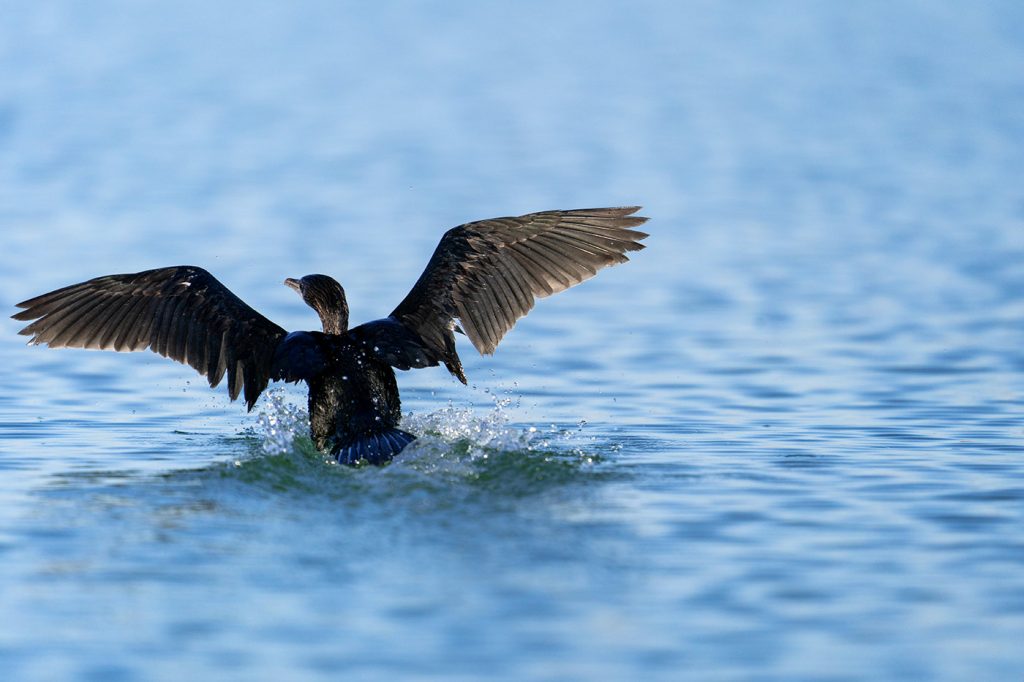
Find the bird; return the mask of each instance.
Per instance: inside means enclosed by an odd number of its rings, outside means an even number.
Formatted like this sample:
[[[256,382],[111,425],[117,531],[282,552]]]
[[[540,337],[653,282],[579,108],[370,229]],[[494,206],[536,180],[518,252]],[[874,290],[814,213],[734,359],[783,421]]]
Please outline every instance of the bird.
[[[19,302],[13,319],[32,322],[18,332],[29,337],[28,345],[122,351],[150,350],[196,369],[215,388],[226,376],[229,399],[243,397],[249,412],[271,381],[306,382],[311,437],[316,446],[342,464],[386,464],[417,437],[400,428],[401,406],[395,371],[442,365],[464,385],[468,382],[455,344],[455,332],[466,336],[480,354],[489,356],[517,321],[534,307],[536,300],[563,291],[592,277],[602,268],[628,261],[627,253],[640,250],[648,234],[634,229],[648,220],[635,214],[640,206],[547,211],[464,223],[445,232],[414,287],[388,316],[350,328],[347,298],[340,283],[328,275],[314,274],[284,280],[320,318],[322,330],[288,332],[246,304],[204,268],[190,265],[166,267],[134,273],[100,276]]]

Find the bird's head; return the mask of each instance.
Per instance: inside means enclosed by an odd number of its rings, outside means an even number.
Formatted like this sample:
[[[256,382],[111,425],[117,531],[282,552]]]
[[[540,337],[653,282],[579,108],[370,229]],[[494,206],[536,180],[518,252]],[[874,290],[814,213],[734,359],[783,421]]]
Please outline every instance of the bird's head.
[[[298,279],[289,278],[284,280],[284,284],[299,293],[305,302],[317,312],[321,319],[324,333],[341,334],[347,330],[349,313],[345,293],[341,285],[331,277],[320,274],[311,274]]]

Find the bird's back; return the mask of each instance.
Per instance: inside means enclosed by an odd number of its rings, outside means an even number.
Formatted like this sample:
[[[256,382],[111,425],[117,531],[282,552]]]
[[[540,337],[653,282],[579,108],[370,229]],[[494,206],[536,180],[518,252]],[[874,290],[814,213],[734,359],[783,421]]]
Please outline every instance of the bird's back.
[[[367,354],[361,344],[352,342],[346,335],[325,337],[327,359],[325,371],[318,376],[308,380],[311,435],[318,448],[329,450],[341,460],[352,459],[347,450],[354,447],[351,455],[358,455],[354,459],[389,459],[413,439],[393,435],[401,417],[401,405],[394,370],[388,365]],[[361,442],[366,442],[364,449],[358,447]],[[392,442],[397,437],[399,442]]]

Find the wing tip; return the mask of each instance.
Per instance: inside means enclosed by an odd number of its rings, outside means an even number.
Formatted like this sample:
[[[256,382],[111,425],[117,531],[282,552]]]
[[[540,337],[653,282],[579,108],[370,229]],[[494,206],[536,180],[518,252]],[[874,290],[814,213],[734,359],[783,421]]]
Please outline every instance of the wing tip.
[[[11,315],[10,318],[19,321],[29,321],[41,316],[35,314],[29,309],[22,310]],[[16,304],[20,307],[26,308],[28,307],[21,304]]]
[[[562,215],[601,219],[607,221],[612,226],[626,228],[633,228],[648,222],[649,217],[633,215],[642,209],[642,205],[631,206],[575,209],[561,211]],[[641,233],[643,237],[649,236]]]

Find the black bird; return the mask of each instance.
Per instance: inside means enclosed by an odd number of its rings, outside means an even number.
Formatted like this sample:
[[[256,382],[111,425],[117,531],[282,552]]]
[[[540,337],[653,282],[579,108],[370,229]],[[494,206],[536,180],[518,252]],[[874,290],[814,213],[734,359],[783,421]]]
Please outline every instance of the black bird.
[[[341,463],[386,463],[416,437],[397,428],[402,413],[394,370],[443,365],[465,385],[467,381],[455,345],[454,331],[466,334],[480,354],[491,354],[505,334],[534,306],[535,298],[549,296],[588,279],[607,266],[627,261],[626,252],[639,250],[647,234],[633,229],[647,220],[634,214],[639,206],[542,212],[468,223],[446,232],[414,287],[389,316],[349,329],[346,293],[338,282],[324,274],[284,280],[319,314],[323,330],[287,332],[248,306],[202,267],[180,266],[96,278],[23,301],[13,319],[33,322],[19,332],[31,337],[29,344],[123,351],[150,350],[197,369],[214,388],[226,375],[231,400],[243,394],[250,411],[270,380],[308,383],[311,434],[318,448],[329,450]]]

